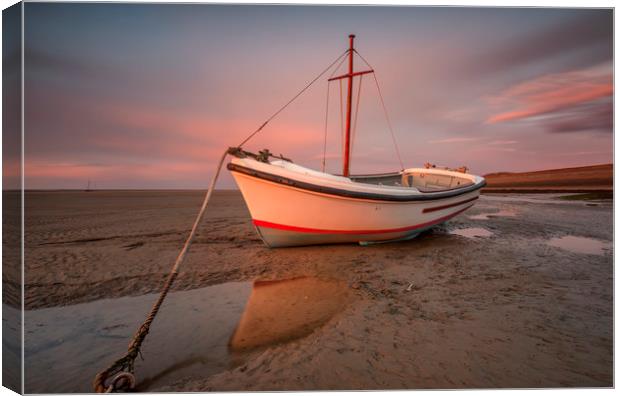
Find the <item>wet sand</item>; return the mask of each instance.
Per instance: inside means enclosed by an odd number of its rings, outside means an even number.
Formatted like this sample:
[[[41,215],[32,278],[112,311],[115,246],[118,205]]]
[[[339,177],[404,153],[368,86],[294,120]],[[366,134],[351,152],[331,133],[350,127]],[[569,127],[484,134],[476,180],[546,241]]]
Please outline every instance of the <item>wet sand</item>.
[[[264,246],[252,228],[248,212],[238,191],[217,191],[171,295],[154,324],[152,338],[146,340],[143,365],[136,368],[141,390],[164,391],[462,388],[612,386],[612,254],[612,201],[565,201],[553,195],[485,195],[469,211],[411,241],[367,246],[348,245],[271,249]],[[89,387],[83,383],[124,351],[136,324],[141,322],[175,259],[201,202],[202,193],[182,191],[96,192],[29,192],[26,196],[26,392],[72,391]],[[339,285],[324,299],[304,291],[296,279],[307,279],[320,285]],[[51,366],[77,376],[68,386],[45,379]],[[230,339],[243,330],[258,346],[235,348]],[[277,280],[293,286],[255,295],[258,286]],[[272,333],[254,334],[246,330],[263,320],[274,324]],[[63,356],[80,355],[83,363],[71,366],[52,361]],[[263,310],[266,300],[285,305]],[[56,317],[65,317],[62,327],[57,324]]]

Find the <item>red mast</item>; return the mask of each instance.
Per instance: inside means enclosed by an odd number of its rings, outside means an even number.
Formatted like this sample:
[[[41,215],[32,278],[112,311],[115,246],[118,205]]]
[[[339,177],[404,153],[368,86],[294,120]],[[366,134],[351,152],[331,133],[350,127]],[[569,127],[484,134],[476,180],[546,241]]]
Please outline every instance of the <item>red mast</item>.
[[[354,41],[355,35],[351,34],[349,37],[350,44],[349,53],[349,64],[348,79],[347,101],[346,122],[345,143],[343,165],[343,176],[348,177],[349,175],[350,149],[350,139],[351,119],[352,111],[353,77],[353,61]]]
[[[350,47],[348,51],[349,53],[349,66],[347,74],[331,78],[327,81],[331,81],[346,78],[348,79],[347,101],[346,122],[345,139],[345,143],[343,161],[343,176],[348,177],[349,175],[350,149],[350,139],[351,125],[352,107],[353,85],[353,79],[354,77],[373,72],[373,70],[369,70],[360,72],[353,72],[354,41],[355,35],[351,34],[349,37],[349,41]]]

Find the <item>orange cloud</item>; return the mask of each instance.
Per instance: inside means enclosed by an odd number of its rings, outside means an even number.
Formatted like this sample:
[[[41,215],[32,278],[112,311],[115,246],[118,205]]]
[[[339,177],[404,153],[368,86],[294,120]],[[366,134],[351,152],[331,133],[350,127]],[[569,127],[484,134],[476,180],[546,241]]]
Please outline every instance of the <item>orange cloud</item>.
[[[612,67],[606,63],[593,67],[575,71],[545,75],[529,81],[523,82],[509,88],[496,96],[488,98],[488,103],[493,107],[498,108],[500,112],[489,117],[486,122],[490,124],[520,119],[524,119],[557,111],[613,95]]]

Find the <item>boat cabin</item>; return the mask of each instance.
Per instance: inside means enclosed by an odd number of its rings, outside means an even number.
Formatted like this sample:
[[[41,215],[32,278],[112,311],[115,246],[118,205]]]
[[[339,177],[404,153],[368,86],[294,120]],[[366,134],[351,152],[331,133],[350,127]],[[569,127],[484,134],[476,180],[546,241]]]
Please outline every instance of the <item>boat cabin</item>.
[[[385,174],[369,175],[358,175],[349,177],[351,180],[358,183],[388,186],[409,187],[415,188],[421,192],[430,192],[450,190],[459,188],[474,184],[471,179],[466,177],[455,176],[453,171],[448,174],[443,174],[438,171],[427,169],[411,169],[406,171]]]

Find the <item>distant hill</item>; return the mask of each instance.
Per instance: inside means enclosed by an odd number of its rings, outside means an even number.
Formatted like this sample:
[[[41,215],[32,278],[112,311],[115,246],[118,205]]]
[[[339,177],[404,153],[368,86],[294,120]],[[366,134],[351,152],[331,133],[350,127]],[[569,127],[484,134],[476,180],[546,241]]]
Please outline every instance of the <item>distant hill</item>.
[[[528,190],[537,191],[541,190],[558,191],[594,191],[598,190],[603,191],[613,189],[613,164],[598,165],[569,168],[545,170],[530,172],[521,172],[517,173],[505,172],[492,173],[484,176],[487,181],[486,191],[491,192],[497,190],[508,190],[521,191]]]

